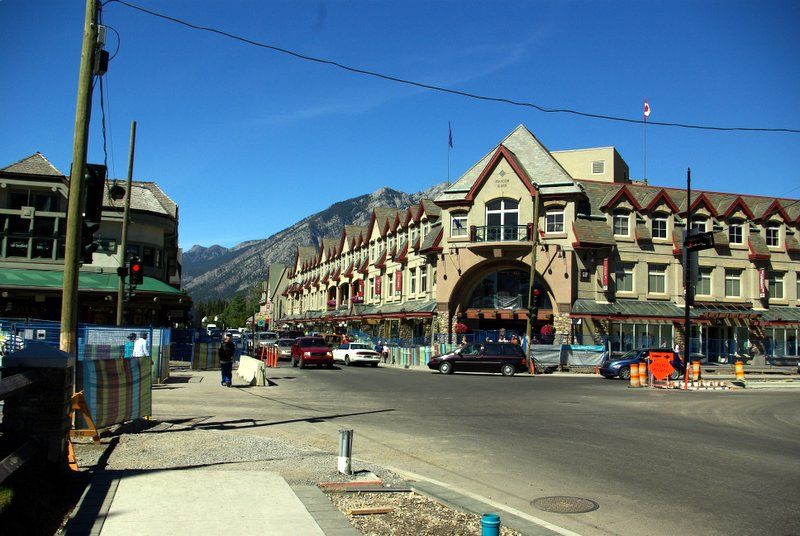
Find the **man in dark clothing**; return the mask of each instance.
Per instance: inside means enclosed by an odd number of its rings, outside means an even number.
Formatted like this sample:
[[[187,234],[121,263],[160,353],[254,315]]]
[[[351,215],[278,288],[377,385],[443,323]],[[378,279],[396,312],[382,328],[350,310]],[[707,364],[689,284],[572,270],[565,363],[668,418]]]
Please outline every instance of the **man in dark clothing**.
[[[222,379],[221,384],[228,387],[232,387],[232,373],[233,359],[235,354],[236,348],[232,340],[232,335],[227,333],[219,348],[218,353],[220,361],[220,366]]]

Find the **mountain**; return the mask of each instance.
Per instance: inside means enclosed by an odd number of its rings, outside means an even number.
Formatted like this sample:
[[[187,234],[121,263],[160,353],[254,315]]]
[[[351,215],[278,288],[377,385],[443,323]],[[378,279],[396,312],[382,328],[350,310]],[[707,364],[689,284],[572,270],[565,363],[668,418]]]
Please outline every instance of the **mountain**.
[[[270,263],[293,263],[297,245],[318,245],[322,237],[340,237],[344,225],[367,225],[373,209],[379,207],[405,208],[417,204],[423,198],[433,199],[446,187],[447,183],[441,183],[425,191],[409,194],[386,187],[381,188],[372,193],[337,202],[321,212],[311,215],[265,239],[247,241],[230,248],[215,245],[208,248],[196,245],[182,254],[182,286],[192,297],[195,302],[202,301],[212,298],[230,298],[237,292],[245,290],[266,279]]]

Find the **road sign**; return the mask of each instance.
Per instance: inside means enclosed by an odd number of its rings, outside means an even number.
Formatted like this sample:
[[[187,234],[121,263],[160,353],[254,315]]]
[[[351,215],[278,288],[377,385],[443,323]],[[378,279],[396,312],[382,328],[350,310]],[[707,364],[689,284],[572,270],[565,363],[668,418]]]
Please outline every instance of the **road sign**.
[[[257,321],[259,327],[264,327],[265,325],[265,320],[263,319],[259,319],[258,322]]]
[[[650,352],[650,370],[653,377],[657,380],[662,381],[668,378],[670,374],[674,371],[674,369],[670,361],[672,358],[672,352]]]
[[[709,249],[714,247],[714,241],[713,232],[705,232],[686,236],[684,239],[684,246],[689,252]]]

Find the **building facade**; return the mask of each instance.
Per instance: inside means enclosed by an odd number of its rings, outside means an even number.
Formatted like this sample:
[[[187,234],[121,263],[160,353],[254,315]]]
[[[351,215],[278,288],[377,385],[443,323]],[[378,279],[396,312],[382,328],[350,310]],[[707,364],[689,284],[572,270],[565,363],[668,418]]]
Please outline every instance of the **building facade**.
[[[93,255],[92,263],[81,265],[79,276],[79,321],[100,324],[115,324],[118,280],[117,269],[125,254],[138,256],[144,264],[144,282],[125,305],[125,323],[158,326],[184,322],[192,301],[180,288],[180,253],[178,247],[178,207],[154,182],[134,182],[132,187],[130,218],[128,229],[127,252],[121,252],[121,242],[124,200],[111,199],[106,188],[100,228],[96,235],[99,248]],[[69,179],[38,152],[0,170],[0,229],[2,233],[0,244],[0,312],[7,317],[25,317],[54,320],[60,320]]]
[[[453,332],[457,323],[474,330],[510,329],[523,333],[529,312],[528,290],[535,237],[536,253],[534,287],[539,299],[532,331],[534,339],[553,330],[562,341],[608,345],[615,353],[645,346],[672,346],[683,341],[683,271],[682,236],[687,227],[714,234],[716,246],[697,255],[696,286],[691,353],[722,363],[736,356],[760,355],[795,358],[798,354],[800,275],[800,201],[696,190],[691,199],[692,221],[688,223],[686,191],[631,181],[627,164],[613,147],[549,152],[527,128],[520,125],[434,200],[404,210],[376,208],[367,228],[347,226],[339,239],[324,239],[319,247],[299,247],[295,264],[288,269],[283,295],[286,321],[351,329],[356,326],[373,336],[405,338]],[[538,223],[534,226],[534,205],[538,202]]]

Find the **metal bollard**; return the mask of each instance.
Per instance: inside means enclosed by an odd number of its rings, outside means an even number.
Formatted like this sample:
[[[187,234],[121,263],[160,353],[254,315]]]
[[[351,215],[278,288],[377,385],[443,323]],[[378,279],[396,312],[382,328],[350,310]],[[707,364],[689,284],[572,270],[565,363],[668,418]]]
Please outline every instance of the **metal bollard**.
[[[639,365],[639,375],[640,387],[648,387],[648,370],[647,372],[648,367],[646,362],[640,362]]]
[[[500,517],[495,514],[484,514],[481,519],[481,536],[499,536],[500,524],[501,524]]]
[[[735,363],[735,367],[736,379],[740,381],[745,381],[745,375],[744,371],[743,364],[740,360]]]
[[[353,429],[339,429],[339,444],[338,467],[338,471],[343,474],[350,475],[352,474],[351,460],[352,449]]]

